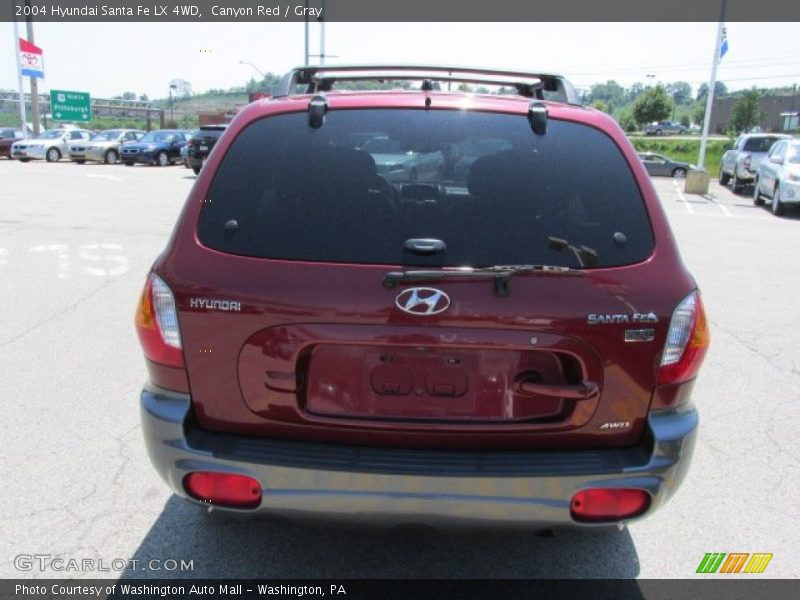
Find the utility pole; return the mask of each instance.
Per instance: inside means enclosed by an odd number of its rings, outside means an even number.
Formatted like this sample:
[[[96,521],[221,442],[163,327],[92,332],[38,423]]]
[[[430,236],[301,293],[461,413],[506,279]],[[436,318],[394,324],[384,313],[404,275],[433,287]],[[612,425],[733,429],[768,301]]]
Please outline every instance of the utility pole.
[[[36,77],[30,77],[31,114],[34,133],[37,137],[40,133],[40,119],[38,99],[38,82]],[[30,14],[26,17],[27,37],[27,41],[33,44],[35,44],[32,20],[32,16]],[[30,0],[25,0],[25,5],[30,8]]]
[[[322,11],[318,19],[320,23],[320,65],[325,65],[325,22],[326,16],[325,12],[326,6],[326,0],[322,0],[321,5]]]
[[[21,125],[20,126],[23,132],[24,137],[28,138],[28,132],[25,105],[24,82],[21,72],[19,37],[19,30],[17,21],[13,20],[14,37],[13,41],[14,45],[14,52],[16,59],[18,83],[19,97],[19,105]]]
[[[309,62],[309,21],[308,14],[309,2],[308,0],[304,0],[304,60],[303,64],[308,66]]]
[[[700,151],[697,166],[699,170],[704,170],[704,166],[707,144],[707,140],[716,83],[717,70],[720,59],[720,53],[723,35],[724,22],[727,0],[722,0],[721,5],[721,11],[715,45],[713,62],[707,97],[705,114],[701,140]]]

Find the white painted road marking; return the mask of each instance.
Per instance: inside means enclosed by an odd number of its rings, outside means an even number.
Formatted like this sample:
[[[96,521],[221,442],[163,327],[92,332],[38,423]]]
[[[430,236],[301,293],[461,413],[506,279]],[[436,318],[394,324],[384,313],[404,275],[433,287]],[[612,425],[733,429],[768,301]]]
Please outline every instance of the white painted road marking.
[[[721,203],[712,195],[707,195],[709,196],[705,196],[710,202],[719,208],[726,216],[731,217],[735,216],[730,212],[728,208]]]
[[[120,181],[123,179],[122,178],[114,176],[109,175],[95,174],[87,174],[86,177],[93,178],[111,180],[116,181]]]
[[[686,209],[689,214],[694,214],[694,211],[690,204],[687,201],[684,195],[678,186],[678,182],[674,181],[673,180],[673,184],[679,197],[680,202],[682,202]]]

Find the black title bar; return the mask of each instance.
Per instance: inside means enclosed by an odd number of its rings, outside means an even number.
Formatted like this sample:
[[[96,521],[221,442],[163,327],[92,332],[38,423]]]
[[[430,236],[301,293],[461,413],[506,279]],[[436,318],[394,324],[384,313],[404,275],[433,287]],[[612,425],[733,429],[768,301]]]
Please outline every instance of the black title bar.
[[[560,0],[556,2],[548,0],[203,0],[4,0],[0,4],[0,21],[23,20],[30,15],[35,21],[58,22],[294,22],[323,20],[333,22],[597,22],[710,22],[719,20],[723,0]],[[800,2],[789,0],[726,0],[725,20],[735,22],[783,22],[800,21]],[[536,29],[531,30],[532,51],[536,46]]]

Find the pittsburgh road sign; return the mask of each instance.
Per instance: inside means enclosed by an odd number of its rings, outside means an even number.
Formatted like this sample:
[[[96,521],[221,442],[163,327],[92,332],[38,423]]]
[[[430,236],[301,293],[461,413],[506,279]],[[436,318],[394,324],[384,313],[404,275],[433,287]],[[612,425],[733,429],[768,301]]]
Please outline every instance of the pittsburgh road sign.
[[[55,90],[51,90],[51,112],[53,120],[68,121],[79,121],[88,122],[92,119],[89,93],[73,91]]]

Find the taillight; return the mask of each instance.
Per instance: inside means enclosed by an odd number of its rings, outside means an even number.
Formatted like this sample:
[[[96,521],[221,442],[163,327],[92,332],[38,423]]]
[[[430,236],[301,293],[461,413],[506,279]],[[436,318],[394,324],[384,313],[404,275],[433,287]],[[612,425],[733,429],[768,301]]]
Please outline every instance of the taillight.
[[[144,288],[136,313],[135,319],[137,332],[146,357],[153,362],[174,367],[184,367],[184,363],[175,301],[172,293],[168,286],[156,274],[151,274]]]
[[[255,508],[260,504],[262,496],[261,487],[258,481],[248,476],[236,474],[216,472],[191,472],[184,477],[183,484],[187,492],[196,499],[216,505],[240,508]]]
[[[630,488],[596,488],[579,491],[573,498],[570,505],[572,518],[577,521],[590,522],[605,522],[616,521],[637,516],[646,511],[650,504],[650,496],[645,490]]]
[[[659,384],[675,384],[690,380],[696,376],[704,358],[710,342],[710,337],[705,314],[699,293],[693,292],[682,301],[675,310],[672,317],[662,357],[658,380]]]

